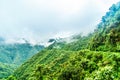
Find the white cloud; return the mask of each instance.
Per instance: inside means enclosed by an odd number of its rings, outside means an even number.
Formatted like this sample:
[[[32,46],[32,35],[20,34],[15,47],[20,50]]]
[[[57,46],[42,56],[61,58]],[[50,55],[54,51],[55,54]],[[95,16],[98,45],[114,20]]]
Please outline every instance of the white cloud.
[[[36,10],[40,10],[44,12],[45,12],[47,11],[45,10],[50,11],[57,13],[60,17],[65,17],[73,15],[78,14],[78,13],[80,10],[82,14],[84,12],[82,12],[85,7],[86,1],[81,1],[83,0],[79,1],[81,0],[24,0],[23,2],[25,7],[26,5],[27,9],[34,9],[34,12]]]
[[[75,33],[82,32],[85,34],[93,30],[98,23],[100,22],[101,18],[109,8],[112,4],[117,2],[120,0],[9,0],[3,0],[1,1],[0,2],[0,35],[5,36],[7,36],[7,38],[26,38],[34,42],[38,42],[37,41],[46,39],[55,36],[53,35],[60,36],[66,36],[72,34],[70,33]]]

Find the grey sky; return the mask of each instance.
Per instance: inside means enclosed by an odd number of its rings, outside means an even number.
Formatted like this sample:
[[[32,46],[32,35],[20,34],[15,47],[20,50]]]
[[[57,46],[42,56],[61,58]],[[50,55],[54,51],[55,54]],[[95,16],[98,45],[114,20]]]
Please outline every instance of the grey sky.
[[[100,22],[101,18],[109,8],[112,4],[117,2],[120,0],[0,0],[0,36],[3,36],[11,40],[17,38],[25,38],[29,40],[31,40],[31,42],[41,41],[47,39],[51,37],[62,37],[75,33],[81,32],[85,34],[93,30],[98,23]]]

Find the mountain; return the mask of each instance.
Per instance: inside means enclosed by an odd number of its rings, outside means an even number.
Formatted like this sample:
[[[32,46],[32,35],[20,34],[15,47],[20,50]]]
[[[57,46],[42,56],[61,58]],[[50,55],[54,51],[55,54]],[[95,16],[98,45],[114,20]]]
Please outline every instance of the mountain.
[[[41,45],[33,45],[29,43],[18,43],[8,44],[3,41],[5,40],[0,39],[1,43],[0,44],[0,78],[3,78],[8,76],[12,73],[13,73],[14,70],[28,59],[33,56],[33,55],[37,53],[45,47]]]
[[[118,4],[113,4],[112,7],[109,8],[109,12],[107,12],[105,16],[102,17],[102,20],[100,24],[98,24],[98,28],[95,30],[94,35],[91,41],[90,49],[93,50],[102,51],[100,50],[105,51],[118,51],[119,53],[120,49],[120,2],[116,3]]]
[[[106,14],[106,15],[102,17],[102,21],[98,25],[94,32],[86,36],[76,35],[71,37],[70,41],[67,42],[68,39],[51,39],[47,42],[53,42],[53,44],[52,44],[43,50],[36,54],[19,67],[17,70],[15,70],[14,74],[9,77],[8,76],[8,80],[120,80],[120,54],[120,28],[120,16],[119,18],[120,12],[120,2],[116,3],[118,4],[113,4],[112,6]]]

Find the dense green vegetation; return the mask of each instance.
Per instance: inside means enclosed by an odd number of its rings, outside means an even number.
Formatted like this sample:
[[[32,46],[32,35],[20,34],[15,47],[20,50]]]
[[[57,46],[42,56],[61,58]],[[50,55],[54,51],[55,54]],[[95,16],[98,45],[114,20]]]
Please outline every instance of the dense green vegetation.
[[[66,42],[66,41],[62,39],[58,40],[51,39],[49,42],[53,42],[53,44],[36,54],[31,58],[27,61],[20,67],[15,71],[13,75],[8,78],[8,80],[120,80],[120,51],[120,16],[119,18],[120,12],[120,3],[116,3],[118,4],[115,4],[111,7],[109,12],[107,12],[105,16],[104,15],[100,24],[98,24],[97,29],[92,33],[87,36],[83,36],[79,35],[72,37],[71,42]]]
[[[120,79],[120,77],[118,76],[120,73],[120,69],[119,71],[120,62],[119,64],[120,58],[119,53],[111,52],[104,52],[100,51],[100,52],[86,50],[78,51],[67,51],[57,50],[53,49],[55,50],[46,50],[42,51],[34,56],[28,61],[25,63],[16,71],[15,72],[14,76],[16,76],[17,80],[54,80],[52,79],[59,80],[81,80],[85,79],[86,80],[90,79],[92,80],[96,79],[103,80],[103,79],[107,80]]]
[[[18,44],[20,43],[12,44],[7,44],[2,42],[1,44],[0,42],[0,78],[8,77],[11,73],[13,73],[14,70],[23,63],[29,58],[35,54],[39,51],[44,48],[43,46],[39,45],[34,45],[34,46],[28,43]]]
[[[45,71],[43,70],[41,71],[45,73],[44,74],[49,74],[48,78],[49,77],[54,75],[51,73],[56,72],[57,69],[58,71],[61,65],[62,64],[68,60],[70,55],[74,53],[71,51],[58,50],[54,49],[55,50],[44,50],[34,56],[28,61],[21,66],[16,72],[15,70],[15,76],[17,76],[17,79],[22,80],[26,80],[31,79],[31,80],[35,78],[33,75],[34,75],[38,76],[37,75],[36,69],[40,67],[40,68],[45,69]],[[21,71],[22,68],[22,73]],[[35,72],[34,70],[35,68]],[[44,73],[40,73],[42,74]],[[33,73],[34,72],[36,73]],[[38,75],[39,77],[39,74]]]
[[[102,22],[97,26],[99,27],[95,30],[94,35],[93,39],[92,37],[90,48],[91,50],[104,51],[115,51],[119,52],[120,50],[120,2],[115,5],[114,3],[113,6],[109,9],[109,13],[108,11],[105,16],[102,17]]]
[[[17,66],[13,64],[1,63],[0,61],[0,78],[7,77],[14,72],[14,70]]]

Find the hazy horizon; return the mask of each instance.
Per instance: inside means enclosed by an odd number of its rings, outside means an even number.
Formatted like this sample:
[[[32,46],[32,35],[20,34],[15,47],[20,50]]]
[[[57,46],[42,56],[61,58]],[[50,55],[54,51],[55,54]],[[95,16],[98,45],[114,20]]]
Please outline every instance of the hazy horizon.
[[[96,26],[100,21],[102,16],[106,15],[105,14],[112,5],[113,4],[118,2],[120,0],[102,0],[98,1],[94,0],[86,0],[82,1],[78,0],[50,0],[52,1],[46,0],[16,0],[4,0],[0,1],[0,36],[4,37],[4,38],[8,39],[8,42],[13,41],[16,39],[24,38],[28,40],[33,43],[40,42],[53,37],[66,37],[73,34],[77,33],[81,33],[86,34],[92,31],[96,28]]]

